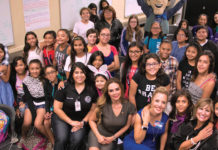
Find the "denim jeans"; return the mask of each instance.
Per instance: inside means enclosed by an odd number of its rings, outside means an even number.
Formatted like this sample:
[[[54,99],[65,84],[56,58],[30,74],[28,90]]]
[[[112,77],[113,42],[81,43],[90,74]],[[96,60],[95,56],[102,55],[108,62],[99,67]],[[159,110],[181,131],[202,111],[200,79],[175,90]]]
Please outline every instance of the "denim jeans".
[[[62,120],[55,114],[53,114],[52,117],[52,126],[54,134],[55,142],[54,146],[54,150],[78,150],[79,146],[81,145],[86,134],[87,134],[86,127],[84,127],[75,132],[71,132],[72,126],[71,126],[67,123]]]

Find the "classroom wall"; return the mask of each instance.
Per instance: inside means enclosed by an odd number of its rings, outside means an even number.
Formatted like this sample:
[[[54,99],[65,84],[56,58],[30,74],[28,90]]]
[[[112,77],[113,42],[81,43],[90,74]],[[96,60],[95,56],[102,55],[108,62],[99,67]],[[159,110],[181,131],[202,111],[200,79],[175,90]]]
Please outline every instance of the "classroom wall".
[[[23,9],[23,0],[10,0],[11,14],[12,18],[12,22],[14,41],[14,45],[8,47],[10,55],[12,53],[18,52],[23,50],[24,45],[24,39],[26,31],[25,30],[24,20]],[[50,27],[46,28],[43,28],[35,30],[33,31],[37,34],[39,41],[41,41],[43,36],[44,32],[51,29],[57,31],[60,27],[61,24],[60,19],[60,1],[58,0],[49,0],[50,10]],[[125,11],[125,0],[112,0],[112,5],[115,9],[117,14],[117,18],[121,20],[120,21],[124,23],[124,25],[125,25],[128,19],[124,17]],[[141,22],[143,22],[145,21],[145,17],[143,14],[138,16]]]

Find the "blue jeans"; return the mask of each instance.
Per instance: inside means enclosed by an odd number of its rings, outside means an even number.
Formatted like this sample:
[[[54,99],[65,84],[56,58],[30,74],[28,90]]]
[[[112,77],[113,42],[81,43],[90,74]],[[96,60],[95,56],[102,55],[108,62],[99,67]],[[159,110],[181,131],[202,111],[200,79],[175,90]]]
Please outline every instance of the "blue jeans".
[[[54,146],[54,150],[78,150],[80,145],[83,143],[83,140],[85,136],[87,133],[86,127],[84,127],[75,132],[71,132],[72,126],[71,126],[67,123],[62,120],[55,114],[53,114],[52,117],[52,126],[54,134],[55,142]]]

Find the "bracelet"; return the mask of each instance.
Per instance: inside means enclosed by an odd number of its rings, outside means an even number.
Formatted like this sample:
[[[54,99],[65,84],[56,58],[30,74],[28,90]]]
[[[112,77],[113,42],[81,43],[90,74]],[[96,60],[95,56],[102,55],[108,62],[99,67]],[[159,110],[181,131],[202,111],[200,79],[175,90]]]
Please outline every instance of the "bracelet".
[[[192,145],[195,145],[198,144],[193,141],[193,138],[190,139]]]
[[[117,140],[116,139],[116,138],[113,134],[113,141]]]

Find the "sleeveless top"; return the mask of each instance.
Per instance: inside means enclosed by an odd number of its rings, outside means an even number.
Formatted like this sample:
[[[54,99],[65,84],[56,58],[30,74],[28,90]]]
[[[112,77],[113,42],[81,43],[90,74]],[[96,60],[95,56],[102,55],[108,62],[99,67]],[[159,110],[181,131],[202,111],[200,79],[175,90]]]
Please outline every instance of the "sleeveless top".
[[[189,92],[191,96],[193,104],[195,105],[200,98],[201,98],[203,93],[203,88],[202,90],[203,85],[207,83],[209,81],[213,79],[214,78],[210,78],[206,80],[199,86],[194,83],[195,82],[190,82],[188,89]]]
[[[62,52],[60,49],[60,45],[58,45],[58,47],[56,49],[55,54],[55,58],[57,62],[57,66],[58,72],[62,75],[64,75],[65,74],[64,69],[65,62],[68,55],[67,53],[67,49],[69,45],[68,44]]]

